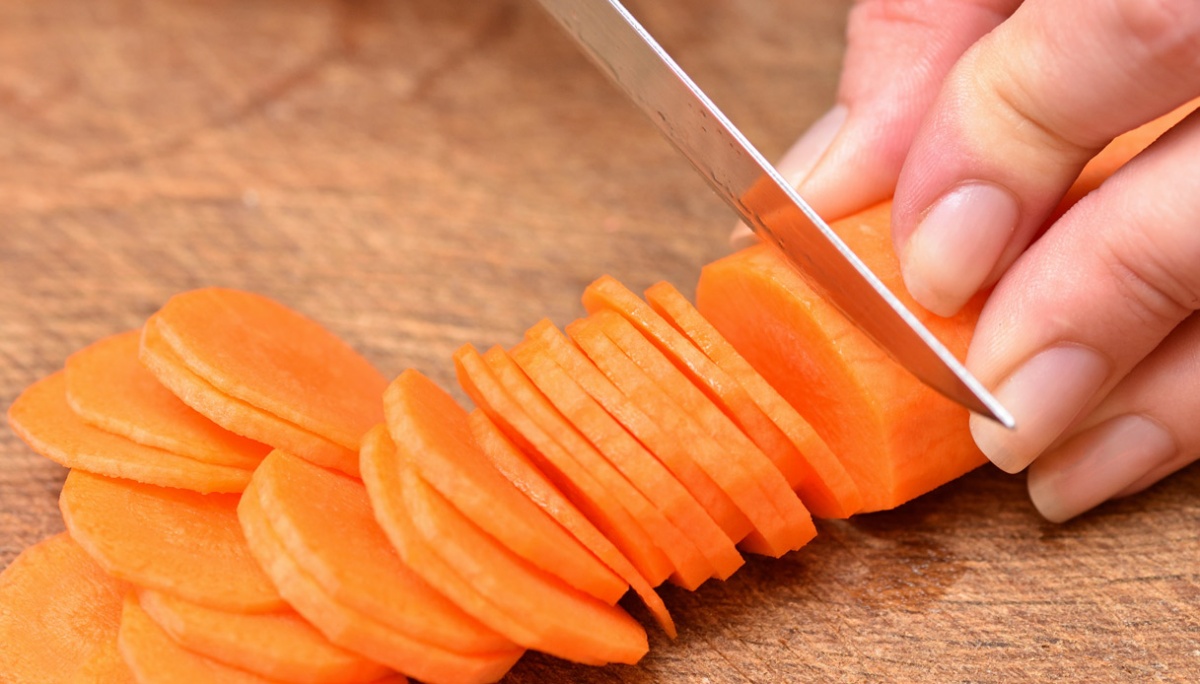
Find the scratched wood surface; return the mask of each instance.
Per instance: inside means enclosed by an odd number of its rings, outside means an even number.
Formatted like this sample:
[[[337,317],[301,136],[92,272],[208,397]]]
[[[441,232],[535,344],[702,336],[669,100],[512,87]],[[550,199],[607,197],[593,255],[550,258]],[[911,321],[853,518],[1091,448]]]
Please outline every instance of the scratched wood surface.
[[[391,375],[413,365],[453,388],[450,354],[461,344],[510,344],[542,316],[563,324],[582,313],[577,295],[592,278],[609,272],[638,289],[665,278],[690,293],[700,265],[723,254],[730,217],[689,168],[527,1],[409,0],[392,2],[41,0],[0,4],[0,397],[6,407],[24,386],[59,367],[68,353],[104,335],[135,327],[175,291],[214,283],[264,292],[308,313],[343,335]],[[1041,523],[1025,499],[1022,480],[984,469],[896,511],[821,526],[819,540],[781,561],[753,560],[728,583],[712,582],[694,594],[664,589],[682,632],[674,642],[652,633],[652,653],[637,667],[585,668],[530,654],[507,682],[964,681],[1200,681],[1200,471],[1193,469],[1135,499],[1110,505],[1065,527]],[[768,155],[775,155],[832,101],[848,2],[644,0],[631,7]],[[55,501],[65,471],[0,430],[0,566],[26,546],[62,528]]]

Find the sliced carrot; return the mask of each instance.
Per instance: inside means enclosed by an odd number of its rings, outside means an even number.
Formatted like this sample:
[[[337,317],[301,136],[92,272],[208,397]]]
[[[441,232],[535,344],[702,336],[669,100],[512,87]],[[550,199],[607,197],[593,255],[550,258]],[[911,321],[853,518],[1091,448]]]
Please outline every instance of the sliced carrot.
[[[322,325],[275,301],[260,295],[231,289],[205,288],[173,296],[155,316],[161,335],[188,368],[223,392],[356,452],[363,433],[383,419],[380,399],[388,380],[363,357]]]
[[[487,461],[471,434],[466,411],[447,393],[419,372],[409,368],[389,386],[384,396],[388,427],[399,456],[417,468],[422,478],[456,507],[511,551],[544,571],[555,575],[576,588],[610,604],[615,604],[628,589],[628,585],[518,490]]]
[[[357,477],[357,451],[342,446],[241,400],[225,394],[186,367],[159,332],[157,317],[151,317],[145,324],[141,337],[140,359],[162,384],[186,404],[229,431],[272,446],[286,450],[322,466],[335,468]]]
[[[528,414],[520,398],[513,396],[477,351],[468,345],[458,350],[454,356],[459,382],[477,405],[533,460],[535,464],[573,504],[615,544],[653,586],[657,586],[672,573],[672,565],[662,551],[655,546],[646,532],[626,509],[612,499],[608,491],[536,422]]]
[[[443,648],[396,630],[363,613],[346,606],[329,595],[314,578],[298,565],[271,526],[258,495],[256,485],[253,481],[243,496],[239,508],[239,515],[249,543],[257,558],[295,609],[336,644],[400,671],[410,673],[432,684],[485,684],[499,680],[523,654],[523,649],[509,647],[486,653],[467,654]]]
[[[815,516],[844,519],[862,507],[862,495],[842,463],[806,420],[774,389],[692,305],[681,293],[668,283],[661,282],[646,290],[645,295],[648,304],[669,323],[682,333],[723,371],[744,388],[750,399],[778,428],[787,440],[801,454],[800,469],[787,479]],[[755,440],[761,447],[768,450],[763,441]]]
[[[616,313],[602,311],[568,325],[567,332],[583,349],[594,363],[646,411],[664,416],[677,435],[685,435],[695,450],[693,455],[697,462],[725,491],[754,526],[754,532],[741,541],[742,548],[751,552],[777,556],[801,547],[816,534],[804,508],[788,488],[779,471],[729,422],[706,398],[643,338],[644,347],[636,361],[608,334],[610,328],[624,325],[636,335],[636,331]],[[789,502],[776,492],[781,487],[795,502]],[[780,504],[793,506],[786,518]],[[651,375],[641,364],[649,365],[660,377]],[[668,369],[676,374],[672,379]]]
[[[159,382],[139,360],[140,331],[131,331],[103,339],[72,355],[66,361],[66,396],[71,408],[86,422],[98,428],[127,438],[135,442],[207,463],[252,470],[270,450],[267,445],[252,441],[223,429],[185,404]]]
[[[753,528],[727,493],[698,465],[692,455],[697,445],[685,438],[666,421],[666,396],[643,376],[628,374],[622,377],[628,382],[621,388],[616,385],[570,340],[547,320],[526,331],[525,341],[541,345],[541,350],[572,376],[595,399],[636,438],[659,458],[697,500],[731,542],[741,541]],[[660,399],[644,410],[635,399],[651,395]],[[611,367],[620,359],[613,359]],[[644,384],[645,392],[639,389]]]
[[[154,486],[72,470],[60,494],[60,508],[70,534],[110,575],[138,586],[173,594],[198,604],[236,612],[266,612],[284,609],[285,603],[251,555],[236,516],[237,496],[224,494],[201,495],[194,492]]]
[[[25,549],[0,575],[0,679],[9,684],[35,684],[70,681],[77,672],[98,669],[105,649],[110,648],[120,621],[122,595],[128,590],[124,583],[112,578],[66,533],[60,533]]]
[[[215,610],[155,591],[143,590],[137,593],[140,606],[177,644],[192,652],[223,664],[269,678],[297,684],[358,684],[375,681],[388,674],[390,669],[334,645],[292,609],[276,613],[246,614]]]
[[[482,410],[477,409],[469,415],[470,428],[483,454],[494,467],[532,502],[536,504],[629,584],[642,600],[662,629],[673,639],[677,634],[674,623],[662,600],[649,583],[611,541],[594,525],[550,482],[488,417]]]
[[[36,452],[62,465],[108,476],[125,478],[150,484],[188,489],[200,492],[240,492],[249,481],[251,470],[206,463],[134,442],[126,438],[88,425],[72,411],[66,400],[66,381],[64,372],[57,372],[27,387],[9,409],[8,418],[14,432]]]
[[[651,501],[655,504],[670,521],[689,538],[704,557],[710,572],[722,580],[727,578],[744,562],[732,542],[691,494],[670,471],[631,435],[563,369],[536,342],[527,340],[516,346],[511,352],[512,357],[561,414],[572,424]]]
[[[118,630],[116,627],[101,643],[97,644],[74,672],[65,681],[69,684],[134,684],[136,680],[121,655],[118,642]]]

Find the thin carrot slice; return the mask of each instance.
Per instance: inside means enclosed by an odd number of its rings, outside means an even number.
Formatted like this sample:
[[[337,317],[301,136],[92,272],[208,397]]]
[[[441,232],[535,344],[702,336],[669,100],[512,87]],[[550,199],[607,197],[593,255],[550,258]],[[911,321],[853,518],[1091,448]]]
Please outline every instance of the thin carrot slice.
[[[66,533],[60,533],[25,549],[0,575],[0,679],[11,684],[38,684],[70,681],[76,672],[97,666],[88,664],[115,639],[120,619],[122,597],[127,589],[124,583],[112,578]]]
[[[744,563],[733,543],[675,476],[628,432],[535,342],[526,340],[518,345],[509,353],[526,374],[566,419],[573,425],[650,500],[654,503],[675,526],[686,534],[704,557],[710,571],[721,579],[726,579]]]
[[[215,492],[240,492],[247,484],[251,474],[249,470],[205,463],[134,442],[124,437],[88,425],[72,411],[66,400],[66,381],[64,373],[57,372],[29,386],[10,407],[8,417],[14,432],[36,452],[66,467],[163,486],[183,488],[204,493]]]
[[[414,369],[402,373],[389,387],[384,396],[388,427],[399,456],[417,468],[422,478],[459,510],[512,552],[580,590],[610,604],[615,604],[628,589],[628,585],[518,490],[487,461],[471,434],[466,411],[441,388]]]
[[[400,671],[412,674],[431,684],[485,684],[499,680],[523,654],[523,649],[510,647],[487,653],[466,654],[443,648],[400,632],[363,613],[348,607],[331,597],[316,580],[297,564],[271,526],[258,495],[256,485],[253,481],[243,496],[239,508],[239,516],[253,552],[294,608],[336,644]]]
[[[726,492],[754,527],[754,531],[740,542],[741,547],[750,552],[776,556],[798,548],[815,536],[815,529],[802,506],[787,487],[777,469],[741,434],[742,443],[734,435],[740,434],[732,424],[722,424],[721,419],[728,420],[689,383],[648,342],[641,338],[647,349],[641,349],[640,359],[634,360],[607,334],[608,328],[623,324],[636,333],[623,318],[613,312],[601,312],[569,324],[567,332],[606,375],[645,411],[662,417],[672,433],[685,436],[694,449],[693,458]],[[798,510],[785,517],[776,501],[780,496],[774,492],[780,485],[794,500]],[[653,377],[640,365],[652,360],[661,362],[651,370],[664,371],[662,364],[676,373],[674,384],[663,387],[670,377]],[[687,394],[688,388],[700,395],[700,401]],[[658,354],[657,360],[649,351]]]
[[[235,612],[269,612],[283,609],[285,604],[251,555],[236,517],[237,495],[218,494],[203,495],[184,490],[159,487],[72,470],[60,494],[60,508],[71,535],[110,575],[138,586],[173,594],[198,604]]]
[[[171,298],[155,316],[162,336],[188,368],[223,392],[354,451],[366,430],[384,419],[379,399],[387,385],[387,379],[362,356],[322,325],[275,301],[260,295],[231,289],[207,288],[182,293]]]
[[[211,609],[159,592],[143,590],[138,592],[140,606],[177,644],[192,652],[223,664],[265,677],[297,684],[358,684],[374,681],[390,673],[390,669],[334,645],[292,609],[276,613],[244,614]]]
[[[65,681],[69,684],[134,684],[136,680],[120,653],[118,641],[119,623],[106,638],[93,649],[74,672]]]
[[[629,584],[641,599],[660,626],[671,638],[675,638],[677,631],[665,604],[649,583],[611,541],[576,508],[529,460],[488,417],[482,410],[476,409],[469,416],[470,428],[483,454],[494,467],[532,502],[537,505]]]
[[[159,382],[139,360],[140,331],[131,331],[103,339],[72,355],[66,361],[66,396],[71,408],[86,422],[98,428],[127,438],[135,442],[207,463],[252,470],[266,455],[271,447],[228,432],[185,404]]]
[[[512,395],[477,351],[468,345],[459,349],[454,356],[459,382],[476,404],[533,460],[536,465],[572,503],[615,544],[653,586],[657,586],[672,573],[671,563],[627,510],[613,500],[605,488],[529,416],[520,400]]]
[[[186,404],[229,431],[290,452],[319,465],[337,469],[357,477],[358,458],[355,450],[346,448],[243,401],[225,394],[186,367],[176,354],[160,335],[156,317],[151,317],[143,328],[140,350],[140,358],[162,384]]]
[[[780,431],[801,456],[799,472],[787,479],[812,513],[819,517],[846,518],[862,507],[862,494],[841,462],[815,430],[733,347],[692,305],[681,293],[668,283],[661,282],[646,290],[645,296],[651,308],[683,334],[748,393],[749,397]]]
[[[643,376],[641,384],[661,401],[650,406],[658,411],[645,411],[630,397],[641,396],[637,384],[639,376],[631,374],[624,377],[632,383],[622,388],[613,383],[574,343],[548,321],[544,321],[526,331],[526,342],[541,344],[541,349],[574,378],[595,399],[634,436],[660,459],[705,509],[732,543],[739,541],[752,531],[752,526],[730,497],[695,461],[692,454],[696,447],[691,440],[683,438],[665,422],[666,396]]]

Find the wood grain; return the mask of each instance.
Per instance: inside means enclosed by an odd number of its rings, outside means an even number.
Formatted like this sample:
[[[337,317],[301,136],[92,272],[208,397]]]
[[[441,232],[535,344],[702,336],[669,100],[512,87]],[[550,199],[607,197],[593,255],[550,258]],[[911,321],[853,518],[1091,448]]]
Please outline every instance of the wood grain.
[[[731,217],[686,165],[529,2],[490,0],[323,1],[43,0],[0,4],[0,401],[7,406],[24,386],[61,366],[68,353],[102,336],[137,326],[173,292],[211,283],[251,289],[273,296],[325,322],[391,374],[413,365],[453,388],[450,355],[460,344],[510,344],[542,316],[563,324],[582,313],[577,296],[592,278],[609,272],[637,289],[664,278],[690,293],[701,265],[723,253]],[[674,643],[653,634],[651,655],[639,667],[583,668],[531,654],[507,678],[519,682],[956,681],[1200,681],[1200,472],[1194,468],[1137,498],[1112,504],[1067,526],[1042,524],[1027,502],[1022,481],[985,468],[897,511],[823,525],[817,542],[780,561],[755,560],[728,582],[713,582],[694,593],[664,591],[682,629]],[[631,7],[770,157],[832,103],[848,2],[643,0]],[[64,472],[0,430],[0,565],[62,526],[55,503]]]

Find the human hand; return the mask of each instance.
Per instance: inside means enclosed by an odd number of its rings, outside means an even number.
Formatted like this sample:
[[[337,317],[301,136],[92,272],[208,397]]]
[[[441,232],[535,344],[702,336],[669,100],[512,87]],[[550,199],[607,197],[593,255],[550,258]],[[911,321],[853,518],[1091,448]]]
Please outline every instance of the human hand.
[[[1045,222],[1085,162],[1110,140],[1200,95],[1200,9],[1193,0],[932,0],[861,0],[852,10],[838,107],[817,123],[781,162],[781,171],[822,214],[833,218],[885,198],[894,186],[893,235],[907,286],[917,300],[936,314],[951,315],[979,290],[995,285],[976,329],[966,364],[1015,416],[1019,428],[1012,432],[974,416],[970,425],[977,444],[995,464],[1013,473],[1029,466],[1028,484],[1033,503],[1050,520],[1062,521],[1115,496],[1134,494],[1200,456],[1200,339],[1200,290],[1200,114],[1189,117],[1044,231]]]

